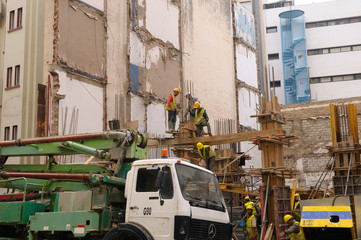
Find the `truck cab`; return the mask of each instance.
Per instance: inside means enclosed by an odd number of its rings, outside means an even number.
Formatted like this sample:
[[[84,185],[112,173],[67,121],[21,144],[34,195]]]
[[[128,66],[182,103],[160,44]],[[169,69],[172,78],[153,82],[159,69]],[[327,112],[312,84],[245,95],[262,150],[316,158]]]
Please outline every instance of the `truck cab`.
[[[159,240],[172,239],[231,239],[232,230],[223,196],[216,177],[211,171],[179,159],[155,159],[151,160],[141,160],[133,162],[132,167],[127,176],[127,180],[125,188],[125,197],[127,198],[125,223],[118,225],[117,229],[110,232],[106,235],[104,239],[122,239],[121,237],[125,235],[131,235],[130,231],[142,232],[144,236],[141,238],[134,237],[134,239],[155,239]],[[108,238],[110,235],[118,237],[112,238]]]

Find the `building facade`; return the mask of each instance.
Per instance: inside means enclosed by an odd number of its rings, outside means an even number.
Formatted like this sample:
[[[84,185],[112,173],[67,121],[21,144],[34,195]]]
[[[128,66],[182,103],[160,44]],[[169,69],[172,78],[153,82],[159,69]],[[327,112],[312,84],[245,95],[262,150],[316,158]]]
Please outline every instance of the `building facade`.
[[[249,3],[240,3],[240,1],[142,0],[129,0],[125,1],[111,0],[98,1],[94,0],[39,0],[33,1],[21,0],[3,1],[1,3],[0,47],[3,53],[0,57],[0,66],[3,70],[0,94],[0,134],[3,140],[104,131],[109,129],[108,120],[119,120],[121,127],[130,127],[146,133],[151,137],[166,137],[167,117],[165,107],[166,99],[175,87],[180,88],[181,94],[176,98],[181,108],[178,118],[178,123],[187,119],[186,101],[185,94],[189,93],[198,98],[202,106],[206,108],[215,134],[221,134],[258,129],[256,121],[247,117],[257,113],[260,94],[259,90],[254,29],[254,22]],[[19,161],[39,161],[39,159],[25,158]],[[226,121],[228,130],[219,126]],[[63,162],[74,161],[63,158]],[[157,151],[153,157],[157,157]]]
[[[268,80],[269,92],[275,92],[282,104],[307,102],[304,98],[308,93],[310,102],[317,101],[360,96],[359,91],[361,84],[361,78],[358,60],[361,56],[361,33],[359,30],[361,27],[361,6],[358,0],[341,1],[335,1],[295,6],[280,7],[276,4],[264,5],[272,8],[264,8],[264,39],[266,47],[266,56],[265,67],[269,69],[274,69],[274,73],[268,73]],[[286,39],[281,35],[287,28],[295,34],[304,32],[304,41],[306,48],[306,52],[296,48],[300,45],[301,36],[294,36],[292,54],[290,60],[296,67],[292,73],[295,79],[302,75],[299,79],[294,81],[295,85],[290,85],[289,77],[285,77],[290,71],[288,63],[288,52],[281,48]],[[294,25],[295,21],[288,19],[285,26],[281,26],[282,18],[285,14],[291,12],[300,11],[304,13],[304,26]],[[298,98],[294,101],[288,101],[290,94],[294,94]],[[303,67],[303,72],[301,72],[301,67]]]

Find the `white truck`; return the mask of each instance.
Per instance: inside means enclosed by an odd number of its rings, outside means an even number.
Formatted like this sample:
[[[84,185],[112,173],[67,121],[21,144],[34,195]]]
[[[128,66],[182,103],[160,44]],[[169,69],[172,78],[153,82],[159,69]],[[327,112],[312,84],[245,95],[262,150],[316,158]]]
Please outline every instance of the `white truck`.
[[[231,239],[232,233],[232,229],[226,207],[220,187],[216,177],[212,172],[206,169],[178,159],[156,159],[152,160],[140,160],[133,162],[131,170],[128,172],[124,195],[127,199],[125,219],[125,223],[120,224],[109,232],[104,238],[106,240],[125,239],[148,240],[153,239],[157,240],[182,239],[220,239],[224,240]]]

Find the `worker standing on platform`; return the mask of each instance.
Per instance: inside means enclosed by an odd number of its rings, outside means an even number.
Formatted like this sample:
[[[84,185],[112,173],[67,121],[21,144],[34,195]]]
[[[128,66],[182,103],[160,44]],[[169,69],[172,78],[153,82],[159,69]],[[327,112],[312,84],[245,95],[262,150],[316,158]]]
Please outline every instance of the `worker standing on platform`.
[[[215,155],[215,154],[212,148],[208,145],[204,145],[200,142],[198,142],[197,145],[198,152],[200,156],[204,161],[205,159],[206,164],[206,168],[212,171],[214,171]]]
[[[167,103],[165,108],[168,112],[168,130],[169,132],[173,132],[175,131],[176,119],[177,112],[176,109],[177,105],[176,104],[176,96],[178,96],[180,92],[181,91],[177,88],[173,89],[173,94],[170,94],[167,100]]]
[[[248,238],[250,240],[258,240],[257,223],[256,217],[253,213],[254,207],[250,205],[249,204],[246,208],[247,213],[246,230],[247,228]]]
[[[280,237],[284,237],[285,235],[289,235],[290,239],[293,240],[305,240],[305,237],[302,229],[299,222],[293,219],[294,218],[290,215],[288,214],[284,216],[284,223],[288,225],[290,227],[284,231],[284,232],[280,234]]]
[[[196,132],[196,136],[199,137],[202,135],[203,127],[206,126],[207,126],[207,131],[209,136],[212,136],[211,129],[209,122],[209,119],[207,113],[205,109],[201,107],[199,102],[195,102],[194,105],[194,111],[191,112],[191,116],[195,117]]]
[[[296,192],[295,196],[293,208],[293,214],[297,215],[295,217],[295,219],[299,221],[301,219],[300,204],[300,195],[297,193]]]

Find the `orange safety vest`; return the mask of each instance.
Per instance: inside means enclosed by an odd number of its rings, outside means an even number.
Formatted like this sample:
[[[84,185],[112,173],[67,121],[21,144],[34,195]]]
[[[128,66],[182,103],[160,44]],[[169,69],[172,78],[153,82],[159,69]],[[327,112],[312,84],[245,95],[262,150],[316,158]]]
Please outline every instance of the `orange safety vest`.
[[[175,94],[169,94],[173,96],[172,97],[173,100],[171,104],[172,108],[169,107],[168,103],[166,103],[165,109],[169,111],[174,111],[176,107],[176,99],[174,95]]]

